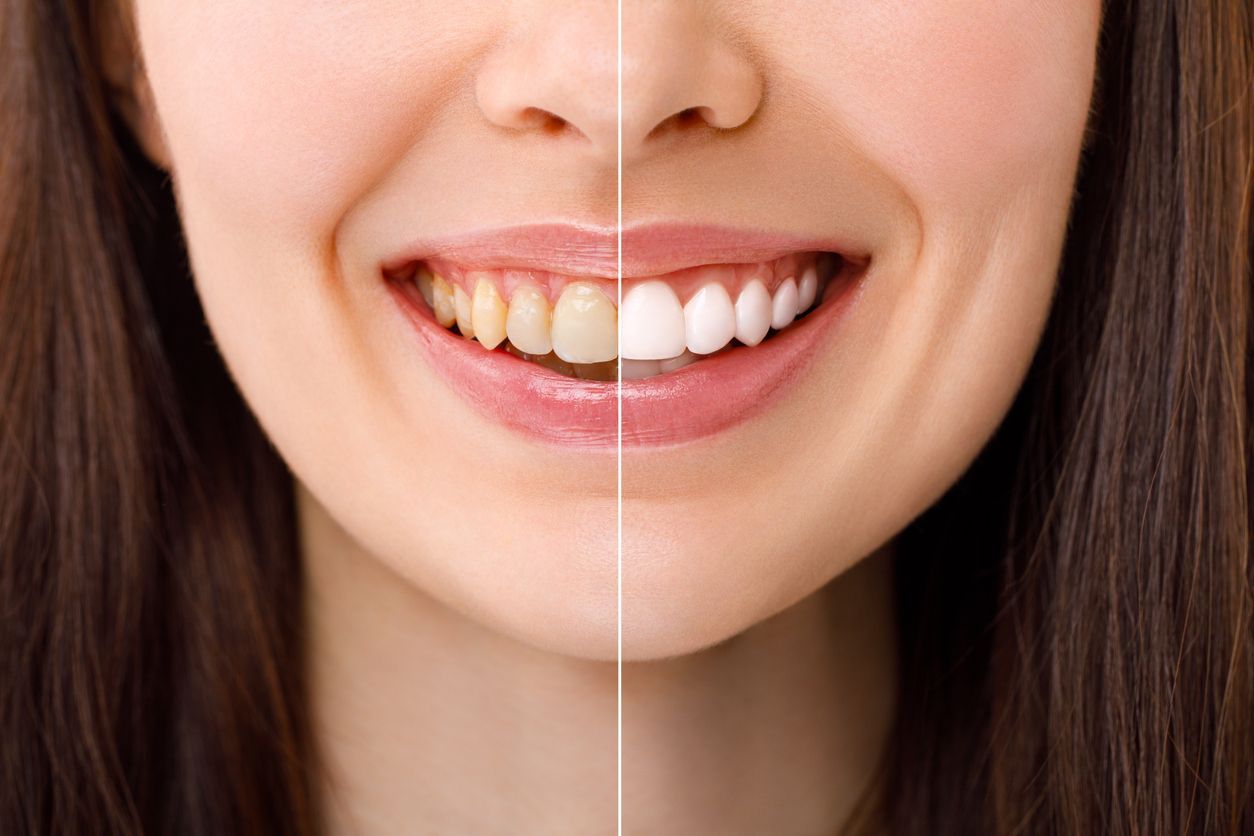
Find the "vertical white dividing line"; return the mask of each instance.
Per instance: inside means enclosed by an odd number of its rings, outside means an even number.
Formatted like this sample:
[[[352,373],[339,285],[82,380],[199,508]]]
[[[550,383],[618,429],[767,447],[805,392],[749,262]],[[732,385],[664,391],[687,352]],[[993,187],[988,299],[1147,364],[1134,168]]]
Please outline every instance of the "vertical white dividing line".
[[[623,467],[622,448],[622,386],[621,327],[618,331],[617,421],[617,546],[616,554],[617,618],[617,700],[617,836],[623,835],[623,778],[622,691],[623,677],[622,654],[622,559],[623,555],[622,542],[622,471]],[[622,123],[623,119],[622,84],[622,0],[617,1],[617,135],[616,139],[617,157],[617,248],[618,308],[622,307],[622,182],[623,172],[622,159]]]

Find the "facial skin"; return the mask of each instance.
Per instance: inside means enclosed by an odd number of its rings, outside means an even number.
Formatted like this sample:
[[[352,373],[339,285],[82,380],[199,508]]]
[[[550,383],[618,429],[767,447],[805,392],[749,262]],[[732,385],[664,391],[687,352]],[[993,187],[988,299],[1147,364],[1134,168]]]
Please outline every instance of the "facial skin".
[[[677,448],[630,448],[622,459],[624,652],[635,660],[686,653],[726,639],[796,602],[884,544],[958,478],[1001,420],[1027,368],[1049,306],[1092,85],[1099,5],[1091,0],[998,4],[944,0],[922,4],[623,1],[623,222],[719,223],[805,236],[852,236],[869,243],[871,263],[857,299],[786,396],[743,425]],[[541,647],[593,658],[614,658],[616,636],[616,461],[613,451],[565,450],[528,443],[469,409],[426,365],[378,277],[378,259],[416,236],[453,235],[483,226],[558,221],[609,227],[616,218],[616,3],[517,2],[450,7],[410,0],[375,4],[138,1],[135,11],[152,107],[163,133],[149,150],[172,171],[199,291],[217,341],[243,393],[302,485],[302,513],[342,528],[348,540],[399,578],[477,620]],[[576,130],[553,134],[527,118],[530,107],[561,115]],[[705,121],[660,131],[674,113],[696,107]]]
[[[633,448],[623,459],[623,644],[629,660],[688,653],[729,637],[798,601],[887,542],[959,477],[1002,419],[1024,376],[1048,312],[1091,93],[1100,4],[1091,0],[993,3],[953,0],[919,3],[741,1],[734,3],[624,3],[624,137],[643,134],[629,119],[657,116],[631,100],[636,77],[702,49],[742,66],[740,89],[697,90],[682,106],[742,110],[747,96],[755,99],[754,114],[733,131],[715,132],[702,125],[652,136],[624,153],[624,224],[660,219],[723,222],[819,237],[851,231],[871,242],[872,260],[860,294],[786,398],[748,423],[706,440],[670,449]]]
[[[244,396],[300,482],[302,516],[343,528],[355,549],[422,591],[481,622],[537,645],[580,656],[613,657],[616,625],[616,461],[612,450],[571,452],[529,443],[479,415],[433,374],[379,275],[379,261],[417,236],[456,235],[482,226],[558,221],[607,226],[616,219],[614,2],[578,3],[556,18],[544,2],[445,4],[400,0],[379,3],[138,0],[135,9],[140,46],[163,140],[152,156],[167,161],[175,183],[197,286],[217,342]],[[600,127],[595,144],[537,130],[520,116],[537,103]]]

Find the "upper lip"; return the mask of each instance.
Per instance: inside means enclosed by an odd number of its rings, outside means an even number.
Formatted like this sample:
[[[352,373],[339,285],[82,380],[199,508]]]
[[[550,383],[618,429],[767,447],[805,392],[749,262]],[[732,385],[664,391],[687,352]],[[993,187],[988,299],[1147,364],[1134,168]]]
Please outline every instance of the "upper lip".
[[[562,223],[545,223],[483,229],[445,238],[414,241],[382,264],[387,273],[419,260],[436,257],[484,269],[499,268],[528,269],[568,275],[615,279],[620,276],[618,232],[612,228]],[[623,278],[649,277],[706,264],[750,263],[770,260],[796,252],[821,251],[837,253],[853,261],[869,260],[869,248],[855,241],[835,238],[813,238],[784,233],[708,224],[653,222],[623,228],[621,274]]]

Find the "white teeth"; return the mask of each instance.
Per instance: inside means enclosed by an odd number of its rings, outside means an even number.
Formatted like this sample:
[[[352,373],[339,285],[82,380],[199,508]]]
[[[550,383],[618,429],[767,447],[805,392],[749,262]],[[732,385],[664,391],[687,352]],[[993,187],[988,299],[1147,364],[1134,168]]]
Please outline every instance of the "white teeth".
[[[665,373],[674,371],[696,362],[700,358],[689,352],[685,351],[684,353],[676,357],[665,360],[659,362],[659,373]]]
[[[552,343],[550,335],[552,313],[547,298],[537,289],[527,286],[521,286],[515,289],[510,302],[506,322],[506,333],[509,340],[516,348],[526,353],[536,355],[546,355],[552,351]]]
[[[818,287],[817,268],[813,264],[806,268],[798,287],[798,313],[806,312],[814,303],[817,295]]]
[[[734,337],[736,329],[736,316],[734,307],[726,288],[720,283],[710,283],[701,288],[683,308],[687,349],[694,354],[710,354],[722,349]]]
[[[632,287],[624,296],[619,313],[621,355],[624,359],[639,360],[658,360],[676,356],[685,349],[685,318],[684,311],[673,289],[663,281],[647,281]]]
[[[772,317],[771,326],[776,330],[780,330],[787,326],[795,319],[798,308],[798,288],[793,278],[787,278],[776,290],[772,304]]]
[[[645,360],[621,359],[619,364],[623,380],[641,379],[661,374],[660,367],[661,363],[656,360]]]
[[[772,316],[772,299],[762,282],[756,279],[749,282],[741,291],[735,304],[736,329],[735,336],[738,341],[747,346],[756,346],[764,339],[771,326]]]
[[[594,285],[578,282],[566,285],[553,310],[551,337],[554,353],[569,363],[600,363],[615,359],[617,355],[617,311],[612,301]]]

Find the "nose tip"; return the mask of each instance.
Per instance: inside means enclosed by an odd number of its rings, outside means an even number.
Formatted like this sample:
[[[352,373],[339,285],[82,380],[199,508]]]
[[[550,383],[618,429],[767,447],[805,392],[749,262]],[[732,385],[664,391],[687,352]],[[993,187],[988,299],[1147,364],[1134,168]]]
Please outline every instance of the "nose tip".
[[[762,104],[764,79],[745,50],[717,34],[721,29],[707,18],[701,3],[645,4],[624,19],[620,57],[615,5],[588,2],[563,15],[535,15],[486,59],[475,81],[475,92],[479,110],[489,122],[512,131],[551,138],[566,148],[577,147],[601,164],[613,165],[617,158],[620,122],[623,164],[642,158],[662,136],[735,129],[749,122]],[[618,105],[621,70],[621,112]]]
[[[500,49],[488,56],[475,81],[475,94],[479,110],[490,123],[513,131],[549,137],[567,147],[577,147],[600,162],[612,165],[617,157],[618,114],[617,109],[617,24],[614,4],[580,3],[568,14],[550,16],[541,23],[521,28]]]
[[[646,156],[653,141],[667,134],[693,133],[705,129],[731,130],[747,124],[760,107],[764,85],[761,75],[746,56],[719,42],[685,39],[683,29],[660,33],[652,39],[642,39],[639,49],[629,51],[624,45],[623,72],[622,138],[624,164]]]

